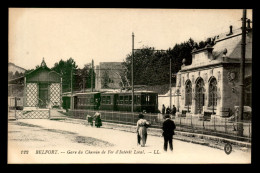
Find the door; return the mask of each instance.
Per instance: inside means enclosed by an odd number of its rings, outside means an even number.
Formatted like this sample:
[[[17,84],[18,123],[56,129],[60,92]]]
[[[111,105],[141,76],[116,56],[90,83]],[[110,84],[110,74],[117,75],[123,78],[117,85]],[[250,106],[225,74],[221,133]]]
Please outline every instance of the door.
[[[48,103],[48,84],[39,84],[39,107],[42,108],[46,108]]]

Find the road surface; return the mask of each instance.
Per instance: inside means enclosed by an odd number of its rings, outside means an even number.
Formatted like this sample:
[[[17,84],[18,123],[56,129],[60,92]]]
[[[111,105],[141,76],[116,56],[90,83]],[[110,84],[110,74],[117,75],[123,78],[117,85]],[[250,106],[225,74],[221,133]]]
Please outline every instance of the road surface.
[[[173,152],[163,152],[163,138],[161,137],[148,135],[147,144],[145,147],[137,146],[136,134],[128,132],[110,129],[92,127],[88,125],[76,124],[45,119],[20,119],[20,120],[8,122],[8,163],[83,163],[85,164],[92,163],[168,163],[172,164],[179,163],[190,163],[194,164],[201,163],[251,163],[251,153],[239,150],[233,150],[231,154],[228,155],[222,150],[201,145],[177,140],[173,141],[174,148]]]

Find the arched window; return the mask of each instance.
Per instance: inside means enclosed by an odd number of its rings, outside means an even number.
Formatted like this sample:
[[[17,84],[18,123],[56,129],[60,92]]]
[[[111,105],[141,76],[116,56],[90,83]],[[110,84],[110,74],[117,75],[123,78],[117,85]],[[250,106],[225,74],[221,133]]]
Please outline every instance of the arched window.
[[[185,106],[190,106],[192,103],[192,85],[190,80],[189,79],[186,83],[185,90]]]
[[[209,107],[213,107],[213,108],[217,106],[217,83],[216,78],[213,77],[210,81],[209,84],[209,94],[208,105]]]
[[[204,96],[205,89],[204,88],[204,82],[202,78],[199,78],[196,83],[195,90],[195,96],[196,104],[195,102],[196,108],[196,113],[202,113],[203,108],[204,104],[205,97]]]

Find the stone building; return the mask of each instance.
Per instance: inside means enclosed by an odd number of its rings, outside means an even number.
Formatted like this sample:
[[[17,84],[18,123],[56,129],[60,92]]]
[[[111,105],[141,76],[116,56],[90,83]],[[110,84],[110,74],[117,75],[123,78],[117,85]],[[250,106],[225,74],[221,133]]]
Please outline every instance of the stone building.
[[[192,56],[192,65],[185,65],[185,60],[182,62],[184,63],[177,75],[176,86],[181,95],[179,102],[180,103],[179,107],[180,113],[189,112],[185,115],[197,116],[206,115],[204,114],[213,115],[216,117],[222,117],[229,116],[231,112],[235,112],[234,107],[239,106],[240,84],[240,66],[241,52],[242,30],[238,29],[233,31],[230,25],[230,32],[215,37],[216,39],[204,48],[197,50],[195,49],[191,52]],[[251,106],[251,94],[252,66],[252,30],[248,24],[248,30],[246,36],[246,48],[245,71],[245,106]]]
[[[100,64],[96,66],[95,75],[96,73],[95,80],[95,88],[97,91],[105,89],[121,89],[122,87],[122,81],[124,77],[123,71],[124,73],[122,62],[100,62]]]
[[[61,107],[62,99],[61,95],[62,93],[62,80],[61,75],[54,71],[52,71],[47,67],[45,62],[43,58],[43,60],[40,67],[29,73],[25,75],[24,80],[24,108],[32,109],[35,108],[52,108],[56,107],[59,108]]]

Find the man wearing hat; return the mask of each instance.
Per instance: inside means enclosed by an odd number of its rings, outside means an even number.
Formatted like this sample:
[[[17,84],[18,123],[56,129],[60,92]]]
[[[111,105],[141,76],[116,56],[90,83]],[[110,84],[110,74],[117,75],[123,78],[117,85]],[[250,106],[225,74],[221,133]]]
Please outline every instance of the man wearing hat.
[[[170,115],[166,114],[165,116],[166,120],[163,123],[163,128],[162,126],[164,141],[164,151],[167,151],[168,143],[169,143],[170,150],[173,151],[173,146],[172,141],[174,133],[174,131],[176,127],[174,121],[170,119]]]

